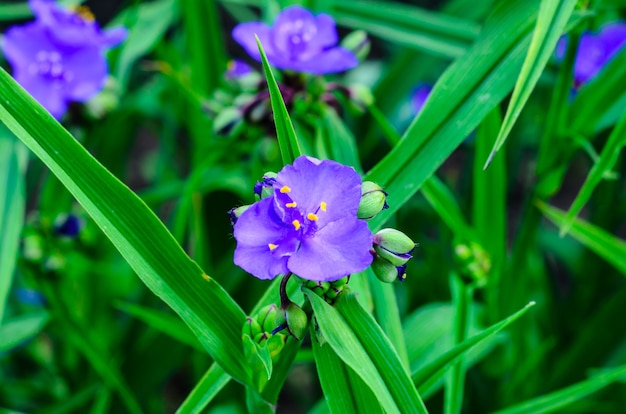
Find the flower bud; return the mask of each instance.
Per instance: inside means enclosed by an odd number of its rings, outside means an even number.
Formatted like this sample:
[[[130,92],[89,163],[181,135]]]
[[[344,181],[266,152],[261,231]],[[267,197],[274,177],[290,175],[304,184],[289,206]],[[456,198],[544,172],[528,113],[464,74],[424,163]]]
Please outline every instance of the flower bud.
[[[326,292],[327,292],[331,285],[331,283],[327,282],[315,281],[311,280],[307,280],[304,284],[305,286],[317,294],[318,296],[323,297]]]
[[[373,261],[371,266],[373,271],[377,277],[381,282],[387,283],[391,283],[397,280],[402,281],[406,280],[406,264],[399,266],[395,266],[387,260],[380,257],[375,257]]]
[[[306,313],[298,306],[292,302],[287,307],[284,311],[284,315],[287,331],[297,340],[301,340],[304,336],[308,323],[308,319]]]
[[[255,338],[258,335],[263,333],[263,331],[260,324],[253,318],[252,317],[248,317],[245,322],[242,329],[242,335],[247,335],[251,337],[251,338]]]
[[[66,237],[70,238],[74,238],[78,236],[82,226],[80,219],[76,216],[72,214],[66,214],[58,217],[55,223],[54,227],[54,231],[57,235]]]
[[[36,233],[32,233],[25,236],[22,241],[22,252],[23,256],[27,261],[34,262],[39,262],[43,259],[44,251],[44,241],[40,235]]]
[[[262,199],[273,196],[274,192],[273,186],[276,181],[277,174],[273,172],[266,172],[263,176],[262,181],[257,182],[254,187],[254,194],[260,199]]]
[[[374,217],[383,210],[388,208],[386,201],[386,194],[380,186],[370,181],[363,182],[361,187],[362,195],[357,213],[357,217],[361,219],[370,219]]]
[[[365,112],[370,106],[374,104],[374,96],[370,88],[364,85],[360,84],[354,84],[347,88],[350,100],[349,102],[353,103],[357,110],[361,112]]]
[[[347,35],[341,42],[341,46],[349,50],[356,56],[359,61],[362,61],[366,59],[369,53],[371,48],[371,44],[366,32],[362,30],[356,30]]]
[[[454,249],[455,257],[455,267],[457,272],[462,279],[470,283],[474,283],[478,288],[486,284],[491,266],[489,254],[479,245],[470,241],[470,244],[462,243],[457,244]]]
[[[232,131],[235,125],[242,120],[242,114],[238,108],[234,107],[225,107],[216,114],[213,121],[213,132],[219,135],[228,135],[230,131]]]
[[[240,207],[232,208],[232,209],[228,211],[228,213],[230,220],[232,226],[234,226],[238,219],[241,215],[245,211],[251,206],[249,205],[245,205]]]
[[[407,236],[398,230],[388,228],[380,231],[374,235],[374,249],[377,255],[382,258],[385,259],[395,266],[401,266],[405,264],[412,258],[411,254],[416,244]]]
[[[279,311],[278,307],[274,304],[263,307],[256,315],[256,320],[261,328],[263,332],[270,332],[274,330],[278,324],[276,322],[276,318]]]

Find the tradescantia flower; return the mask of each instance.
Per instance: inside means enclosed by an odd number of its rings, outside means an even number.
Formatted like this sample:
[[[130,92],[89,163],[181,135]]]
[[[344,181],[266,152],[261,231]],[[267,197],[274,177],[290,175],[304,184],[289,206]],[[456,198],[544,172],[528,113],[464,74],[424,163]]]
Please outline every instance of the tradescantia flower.
[[[244,211],[235,223],[234,236],[237,243],[233,262],[259,279],[272,279],[278,275],[291,272],[304,279],[320,281],[333,281],[363,270],[372,263],[372,235],[365,222],[356,218],[361,196],[361,179],[354,169],[329,160],[321,161],[311,157],[301,156],[294,161],[293,165],[287,165],[276,175],[272,195],[257,202]]]
[[[574,66],[574,76],[575,86],[577,87],[592,79],[602,68],[622,47],[626,45],[626,23],[620,22],[615,22],[606,25],[597,33],[585,33],[581,36],[577,54]],[[567,47],[568,38],[562,37],[557,45],[556,52],[556,57],[563,60]]]
[[[29,4],[37,18],[34,22],[10,28],[6,33],[0,46],[13,69],[13,77],[55,117],[60,118],[66,111],[70,101],[84,102],[96,95],[104,86],[108,72],[107,62],[104,56],[106,49],[120,43],[126,35],[126,29],[120,28],[102,31],[91,15],[83,10],[73,11],[65,9],[48,0],[31,0]]]
[[[233,31],[233,37],[246,51],[250,56],[260,62],[261,58],[255,38],[255,33],[258,37],[270,63],[278,68],[319,75],[344,71],[353,68],[358,64],[358,60],[353,53],[347,49],[337,45],[338,37],[334,21],[331,16],[324,14],[313,15],[310,11],[299,6],[292,6],[283,10],[277,17],[272,27],[260,22],[248,22],[237,25]]]

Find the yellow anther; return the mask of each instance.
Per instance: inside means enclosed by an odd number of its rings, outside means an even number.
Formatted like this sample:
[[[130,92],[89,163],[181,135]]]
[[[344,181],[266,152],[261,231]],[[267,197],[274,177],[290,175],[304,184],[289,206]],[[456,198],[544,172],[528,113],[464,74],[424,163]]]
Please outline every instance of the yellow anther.
[[[268,246],[270,250],[271,251],[272,251],[278,247],[278,245],[270,243],[269,242]]]
[[[291,188],[286,185],[285,185],[279,189],[280,193],[289,193],[291,190]]]
[[[318,220],[318,216],[313,213],[309,213],[307,216],[308,219],[312,221],[316,221]]]
[[[285,206],[289,208],[295,208],[297,204],[295,203],[297,202],[289,202],[291,203],[286,203]]]
[[[84,6],[79,6],[74,9],[74,10],[77,15],[81,17],[84,21],[91,22],[95,20],[95,18],[93,14],[88,7]]]
[[[297,220],[293,220],[292,223],[296,231],[298,231],[300,229],[301,225],[299,221],[299,220],[295,219]]]
[[[325,212],[327,209],[327,203],[322,201],[320,205],[320,209]]]

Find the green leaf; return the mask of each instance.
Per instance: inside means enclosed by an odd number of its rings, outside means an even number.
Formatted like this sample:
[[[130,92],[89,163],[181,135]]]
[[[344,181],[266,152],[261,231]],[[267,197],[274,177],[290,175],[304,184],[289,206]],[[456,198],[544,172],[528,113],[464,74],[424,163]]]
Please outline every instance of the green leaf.
[[[325,399],[331,413],[344,414],[359,413],[359,405],[362,401],[364,392],[373,395],[372,390],[364,384],[359,388],[354,387],[351,382],[350,370],[329,345],[320,345],[316,339],[313,325],[311,325],[311,330],[312,346],[315,358],[316,366]],[[373,400],[376,402],[369,406],[371,412],[383,412],[377,400]],[[362,394],[357,397],[356,393]]]
[[[496,141],[484,167],[486,169],[497,152],[501,148],[520,114],[536,84],[545,66],[552,55],[559,39],[575,7],[577,0],[542,0],[535,28],[529,49],[513,92],[506,114]]]
[[[135,194],[113,176],[96,160],[3,70],[0,70],[0,120],[39,157],[61,181],[90,215],[146,285],[181,316],[213,358],[232,376],[243,382],[247,382],[248,376],[244,361],[239,331],[245,320],[245,314],[216,281],[205,275],[199,267],[188,257],[159,220]]]
[[[16,3],[0,4],[0,21],[8,21],[29,18],[27,17],[32,17],[33,14],[27,2],[23,2],[21,3]]]
[[[289,164],[293,163],[294,159],[302,154],[295,132],[294,128],[282,97],[280,90],[273,74],[265,53],[259,39],[255,36],[261,57],[270,95],[271,105],[274,116],[275,127],[282,158],[284,164]]]
[[[490,19],[486,23],[479,39],[465,55],[448,68],[435,85],[427,102],[405,133],[402,141],[367,174],[365,179],[376,182],[384,187],[394,199],[389,209],[372,219],[371,226],[376,227],[388,220],[422,185],[454,150],[479,124],[482,120],[510,91],[521,66],[530,36],[530,31],[535,18],[537,1],[515,0],[498,3]]]
[[[330,150],[330,158],[342,164],[351,166],[359,172],[363,171],[360,163],[356,141],[352,133],[343,122],[333,108],[325,106],[323,110],[322,118],[325,128],[325,133],[326,143]]]
[[[118,303],[115,307],[131,315],[157,330],[184,344],[188,345],[198,350],[203,351],[204,349],[196,337],[188,327],[178,318],[164,312],[131,303]]]
[[[569,235],[582,244],[603,258],[617,269],[624,275],[626,275],[626,262],[624,259],[626,256],[626,242],[595,226],[589,223],[579,219],[575,219],[572,223],[569,231]],[[541,201],[537,201],[536,205],[548,219],[558,226],[562,226],[566,218],[566,213],[558,209],[552,207]]]
[[[386,412],[400,412],[405,413],[426,412],[415,389],[409,381],[410,387],[406,387],[405,379],[408,375],[393,348],[384,334],[371,318],[358,304],[353,296],[348,302],[353,302],[359,307],[360,311],[356,310],[350,303],[345,304],[342,313],[309,290],[305,288],[304,293],[310,300],[322,337],[345,363],[357,373],[379,398],[380,404]],[[355,332],[354,326],[365,326],[369,329],[376,326],[375,332]],[[343,301],[348,294],[344,291],[337,303]],[[407,400],[398,397],[411,396],[415,397]],[[382,367],[392,368],[385,373]],[[398,390],[391,387],[400,384]],[[346,315],[350,318],[350,325],[347,321]],[[377,334],[378,338],[371,338]],[[399,376],[391,378],[394,374]],[[363,315],[368,315],[363,320]]]
[[[397,352],[380,327],[358,302],[355,294],[351,292],[347,286],[335,306],[340,314],[344,318],[358,338],[381,374],[382,378],[388,386],[402,413],[417,412],[428,412],[417,390],[413,385],[407,369],[398,356]]]
[[[626,365],[610,369],[606,369],[589,379],[549,394],[521,403],[509,408],[495,412],[494,414],[515,414],[532,413],[536,414],[549,413],[564,409],[573,403],[615,382],[626,380]]]
[[[430,363],[422,367],[412,375],[413,380],[418,388],[424,386],[424,387],[433,382],[442,374],[465,353],[479,343],[510,325],[526,313],[531,307],[535,305],[535,302],[531,302],[516,313],[484,330],[480,333],[469,338],[445,353]]]
[[[0,306],[0,327],[2,324],[3,316],[9,294],[18,255],[21,234],[24,220],[25,206],[24,174],[26,165],[25,153],[26,148],[10,133],[0,126],[0,247]]]
[[[220,366],[216,364],[212,364],[210,368],[204,375],[177,410],[176,414],[186,414],[191,413],[195,414],[204,412],[207,405],[224,387],[231,379]]]
[[[576,217],[590,198],[595,188],[601,181],[614,167],[617,161],[622,148],[626,145],[626,112],[624,112],[620,120],[611,133],[600,155],[599,159],[595,162],[584,183],[581,189],[577,195],[560,227],[560,235],[563,236],[569,231]]]
[[[40,333],[47,322],[48,322],[49,316],[47,312],[39,312],[18,317],[7,321],[0,326],[0,355],[10,350],[35,336]]]
[[[386,1],[361,1],[337,2],[332,13],[339,24],[364,30],[371,34],[408,47],[438,56],[449,58],[454,58],[462,55],[478,34],[479,26],[475,23],[451,16],[426,10],[410,5]]]

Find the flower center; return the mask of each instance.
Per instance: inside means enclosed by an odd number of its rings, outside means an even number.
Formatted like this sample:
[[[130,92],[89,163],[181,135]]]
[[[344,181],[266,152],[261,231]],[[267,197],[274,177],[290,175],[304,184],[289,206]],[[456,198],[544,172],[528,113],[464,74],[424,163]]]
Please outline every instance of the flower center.
[[[41,50],[36,54],[35,61],[30,64],[29,71],[34,75],[39,75],[53,82],[69,82],[73,77],[73,73],[70,71],[64,68],[62,55],[56,51],[51,51]]]
[[[296,58],[306,52],[308,45],[313,39],[317,31],[315,25],[302,19],[298,19],[285,26],[283,30],[286,36],[287,43],[287,47],[292,59]]]

